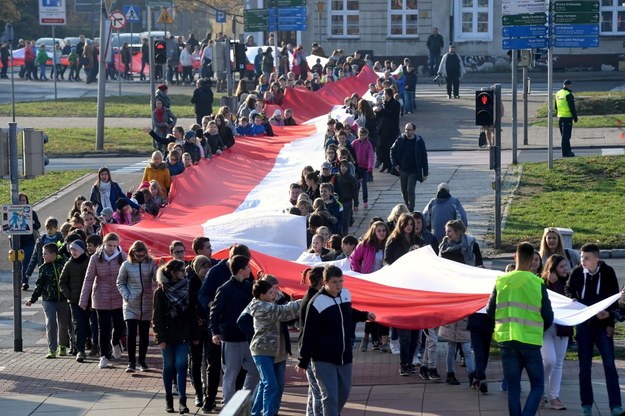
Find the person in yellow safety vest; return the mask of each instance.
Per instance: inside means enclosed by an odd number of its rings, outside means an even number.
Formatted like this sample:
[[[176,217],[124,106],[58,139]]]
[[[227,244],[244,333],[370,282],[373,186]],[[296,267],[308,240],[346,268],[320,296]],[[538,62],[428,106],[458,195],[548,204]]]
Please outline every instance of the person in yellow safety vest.
[[[516,270],[498,277],[486,310],[487,314],[496,320],[494,338],[500,345],[504,376],[508,382],[508,409],[511,416],[526,416],[535,415],[542,399],[544,390],[544,373],[540,348],[542,344],[544,330],[550,327],[553,321],[553,313],[544,283],[540,278],[532,273],[530,269],[534,255],[534,248],[529,242],[522,242],[517,247],[515,256]],[[529,378],[531,388],[522,411],[520,401],[520,381],[523,368],[525,368]]]
[[[578,121],[574,98],[571,88],[572,82],[571,80],[564,80],[562,89],[557,92],[554,100],[556,113],[559,120],[559,127],[561,135],[561,149],[563,157],[574,157],[575,155],[571,149],[570,141],[573,127],[573,123]]]

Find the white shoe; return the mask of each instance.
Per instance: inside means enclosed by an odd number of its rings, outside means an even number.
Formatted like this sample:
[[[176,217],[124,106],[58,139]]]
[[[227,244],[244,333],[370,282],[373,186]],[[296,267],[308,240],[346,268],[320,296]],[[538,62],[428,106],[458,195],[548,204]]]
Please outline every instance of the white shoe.
[[[118,344],[114,346],[113,347],[113,358],[117,360],[121,358],[122,354],[121,350],[121,346]]]
[[[392,340],[390,341],[391,353],[394,354],[398,354],[400,353],[399,342],[398,340]]]
[[[422,366],[422,363],[420,359],[415,355],[413,358],[413,360],[412,364],[416,366]]]
[[[108,363],[109,363],[108,359],[104,356],[103,355],[100,359],[99,366],[100,369],[104,369],[108,368]]]

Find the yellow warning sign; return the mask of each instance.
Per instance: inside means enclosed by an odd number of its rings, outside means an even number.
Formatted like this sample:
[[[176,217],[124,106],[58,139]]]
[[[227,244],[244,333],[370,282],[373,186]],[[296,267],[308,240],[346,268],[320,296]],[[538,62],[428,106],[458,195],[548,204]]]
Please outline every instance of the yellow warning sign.
[[[171,24],[175,21],[174,20],[172,16],[169,12],[167,8],[163,8],[161,13],[158,19],[157,23]]]

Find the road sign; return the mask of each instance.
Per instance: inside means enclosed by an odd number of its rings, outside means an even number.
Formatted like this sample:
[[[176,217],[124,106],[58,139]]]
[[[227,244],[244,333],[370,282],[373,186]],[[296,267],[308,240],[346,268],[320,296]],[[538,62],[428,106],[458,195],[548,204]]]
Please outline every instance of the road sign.
[[[529,26],[502,26],[502,37],[538,37],[547,35],[547,27],[543,25],[535,25]]]
[[[113,30],[120,30],[124,28],[126,24],[126,16],[121,11],[117,10],[114,11],[109,14],[109,18],[111,21],[111,25]]]
[[[226,23],[226,14],[224,11],[218,10],[216,12],[216,22],[219,23]]]
[[[244,11],[244,30],[247,32],[251,32],[266,31],[268,27],[268,14],[266,9],[249,9]]]
[[[528,49],[547,48],[547,38],[512,38],[510,39],[503,39],[502,44],[503,49],[510,49],[514,50],[521,49]]]
[[[277,8],[293,7],[302,6],[306,7],[306,0],[277,0]],[[268,7],[276,7],[275,2],[276,4],[276,0],[272,0],[269,4],[268,2]]]
[[[502,15],[509,15],[529,13],[543,13],[547,12],[547,0],[502,0]]]
[[[138,5],[125,5],[123,8],[123,12],[128,22],[133,22],[140,21],[140,14],[139,10],[140,10]]]
[[[545,13],[535,13],[531,14],[525,13],[527,14],[507,15],[502,16],[502,22],[503,26],[539,25],[543,25],[547,23],[547,18]]]
[[[276,13],[276,8],[270,8],[268,11],[268,31],[275,31],[277,22],[277,29],[281,31],[303,31],[307,30],[307,11],[305,6],[298,6],[296,7],[286,7],[278,9]]]
[[[554,13],[554,20],[555,24],[586,24],[599,23],[599,13]]]
[[[578,13],[599,13],[599,1],[580,1],[556,1],[555,3],[554,10],[557,14],[559,12]]]
[[[39,0],[38,4],[39,6],[39,25],[66,25],[66,4],[65,0]]]
[[[590,37],[556,37],[554,40],[554,47],[573,48],[580,48],[599,47],[599,40],[598,36],[592,36]]]
[[[555,24],[554,27],[554,32],[555,36],[598,36],[600,29],[599,24]]]
[[[172,16],[169,12],[167,8],[163,8],[161,13],[157,21],[159,23],[167,24],[171,24],[175,21],[174,20]]]
[[[172,7],[173,5],[173,0],[146,0],[146,6],[149,7]]]
[[[16,235],[27,235],[33,233],[32,224],[32,217],[33,213],[31,205],[2,205],[2,232],[7,234]]]

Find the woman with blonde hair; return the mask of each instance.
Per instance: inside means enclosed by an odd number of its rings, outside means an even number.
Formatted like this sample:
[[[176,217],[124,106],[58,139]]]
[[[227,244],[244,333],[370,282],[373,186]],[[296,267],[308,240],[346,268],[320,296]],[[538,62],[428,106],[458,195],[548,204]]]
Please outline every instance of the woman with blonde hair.
[[[139,342],[139,353],[138,362],[140,371],[147,371],[148,367],[145,361],[149,342],[149,332],[152,315],[153,291],[153,285],[156,281],[156,264],[150,256],[146,245],[142,240],[137,240],[132,245],[129,250],[127,259],[121,265],[117,278],[117,287],[123,299],[123,312],[127,330],[128,365],[125,372],[130,373],[136,371],[136,337],[138,328]]]
[[[393,230],[396,228],[396,224],[399,218],[403,214],[410,214],[408,207],[404,204],[396,204],[392,209],[387,219],[387,226],[389,230]]]
[[[163,154],[159,151],[155,151],[152,155],[150,163],[146,167],[141,182],[149,182],[153,180],[157,181],[161,189],[161,195],[166,198],[171,184],[171,179],[169,170],[163,160]]]
[[[542,258],[544,264],[552,254],[557,254],[563,257],[567,260],[567,272],[570,273],[574,268],[580,264],[581,260],[579,254],[574,250],[564,247],[561,232],[556,228],[550,227],[545,229],[541,241],[539,252]]]

